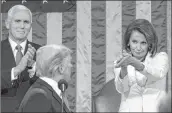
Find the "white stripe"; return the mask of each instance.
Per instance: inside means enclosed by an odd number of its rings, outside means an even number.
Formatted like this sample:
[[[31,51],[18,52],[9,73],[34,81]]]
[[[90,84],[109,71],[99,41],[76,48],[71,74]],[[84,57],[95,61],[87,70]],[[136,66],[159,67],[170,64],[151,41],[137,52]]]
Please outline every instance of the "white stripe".
[[[114,60],[116,60],[119,55],[120,53],[121,55],[122,47],[122,1],[106,1],[106,82],[114,78],[113,68],[114,68],[113,64]]]
[[[28,37],[27,37],[30,42],[32,42],[32,27],[28,35]]]
[[[91,73],[91,1],[77,1],[77,60],[76,85],[76,112],[91,112]]]
[[[6,30],[6,28],[5,21],[7,17],[7,13],[1,13],[1,25],[0,23],[1,27],[1,40],[3,40],[8,37],[2,37],[3,35],[8,33],[8,31],[4,32],[3,30],[2,32],[4,26]]]
[[[32,41],[32,26],[31,24],[31,28],[27,38],[31,43]],[[33,18],[33,13],[32,15],[32,20]],[[33,22],[33,20],[31,21]],[[33,24],[34,23],[32,23],[32,24]]]
[[[151,1],[136,1],[136,19],[146,19],[150,21],[151,23]]]
[[[47,13],[47,44],[62,44],[62,13]]]
[[[171,91],[171,1],[167,1],[167,50],[169,58],[169,66],[170,66],[168,74],[168,91]]]
[[[0,17],[1,21],[0,19],[0,26],[1,24],[0,29],[1,39],[0,39],[2,42],[2,22],[3,24],[2,20],[3,22],[2,17],[3,14],[1,13]]]

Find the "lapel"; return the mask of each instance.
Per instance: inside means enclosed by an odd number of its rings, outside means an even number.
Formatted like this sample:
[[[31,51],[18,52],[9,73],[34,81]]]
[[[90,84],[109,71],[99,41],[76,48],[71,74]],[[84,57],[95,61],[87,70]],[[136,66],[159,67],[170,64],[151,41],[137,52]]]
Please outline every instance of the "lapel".
[[[3,55],[4,59],[7,59],[8,61],[8,63],[6,65],[8,64],[12,67],[16,66],[15,58],[14,57],[11,46],[9,42],[8,38],[4,40],[4,42],[3,47],[4,47],[2,51],[3,51]],[[3,61],[2,60],[2,62],[3,62]],[[6,61],[5,60],[5,62],[6,62]],[[9,66],[8,65],[8,67],[9,67]]]
[[[27,40],[25,49],[24,54],[25,55],[27,51],[28,47],[28,44],[30,44],[28,40]]]
[[[62,104],[62,100],[53,89],[49,84],[39,78],[38,78],[36,82],[40,84],[45,86],[46,87],[51,91],[52,91],[52,92],[54,99],[56,99],[60,104],[61,105]],[[70,111],[69,110],[66,105],[65,103],[64,106],[64,110],[66,113]]]
[[[13,68],[15,65],[16,67],[16,63],[15,60],[11,46],[9,42],[8,38],[4,40],[4,45],[3,43],[4,48],[3,52],[4,51],[3,55],[5,59],[8,59],[8,62],[11,62],[10,66],[11,64]],[[24,52],[25,55],[26,53],[28,48],[28,44],[30,44],[30,43],[27,39],[26,46]]]

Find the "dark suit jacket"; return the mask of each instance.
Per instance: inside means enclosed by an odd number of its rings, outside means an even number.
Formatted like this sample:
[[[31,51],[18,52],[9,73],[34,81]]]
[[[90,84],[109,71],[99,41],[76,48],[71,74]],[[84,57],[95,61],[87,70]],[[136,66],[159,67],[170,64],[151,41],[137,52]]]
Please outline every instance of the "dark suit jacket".
[[[28,89],[33,82],[36,81],[37,77],[35,75],[31,80],[28,73],[26,68],[21,74],[21,82],[19,86],[17,87],[16,87],[12,85],[11,76],[11,69],[16,66],[15,59],[12,51],[11,46],[8,39],[4,39],[6,40],[1,41],[1,93],[2,105],[3,107],[7,105],[4,105],[6,102],[7,97],[10,97],[12,101],[13,100],[18,100],[16,101],[20,102]],[[28,44],[30,44],[37,50],[40,46],[31,42],[27,41],[24,54],[26,53],[28,48]],[[36,59],[34,55],[34,60]],[[14,96],[15,98],[15,99],[13,98]],[[9,103],[11,103],[10,100]],[[10,107],[9,108],[10,110]]]
[[[21,103],[19,108],[18,108],[17,112],[61,112],[61,99],[48,83],[47,83],[39,78],[38,78],[36,82],[30,87],[23,99]],[[64,103],[64,112],[69,112],[69,110]]]

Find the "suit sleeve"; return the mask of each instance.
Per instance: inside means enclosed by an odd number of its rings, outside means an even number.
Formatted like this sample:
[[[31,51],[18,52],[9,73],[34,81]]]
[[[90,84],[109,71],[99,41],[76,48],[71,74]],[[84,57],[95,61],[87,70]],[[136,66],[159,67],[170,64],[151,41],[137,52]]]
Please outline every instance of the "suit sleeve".
[[[5,70],[1,69],[1,89],[10,88],[12,87],[11,74],[11,69],[9,69]]]
[[[122,79],[119,77],[120,75],[121,68],[114,68],[115,80],[114,78],[115,86],[117,91],[122,94],[123,93],[127,92],[129,90],[129,86],[128,83],[129,85],[128,80],[128,76],[126,76]],[[116,62],[114,62],[114,65],[116,65]]]
[[[44,93],[37,93],[35,94],[34,94],[30,97],[26,103],[22,108],[22,112],[48,112],[51,107],[51,102],[48,98]]]
[[[144,70],[141,72],[143,74],[149,78],[147,79],[151,80],[149,79],[150,77],[152,81],[153,79],[154,81],[164,78],[167,74],[169,69],[169,65],[168,56],[165,52],[161,52],[159,53],[154,57],[144,64],[145,66]]]

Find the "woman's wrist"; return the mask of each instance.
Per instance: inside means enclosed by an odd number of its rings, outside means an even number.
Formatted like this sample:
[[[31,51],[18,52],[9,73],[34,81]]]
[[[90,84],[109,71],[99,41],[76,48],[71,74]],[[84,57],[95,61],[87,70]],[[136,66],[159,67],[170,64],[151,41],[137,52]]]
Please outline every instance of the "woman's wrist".
[[[127,75],[127,67],[121,67],[120,76],[121,80],[122,79]]]
[[[142,63],[139,64],[141,65],[136,68],[138,71],[143,71],[145,67],[146,66]]]

